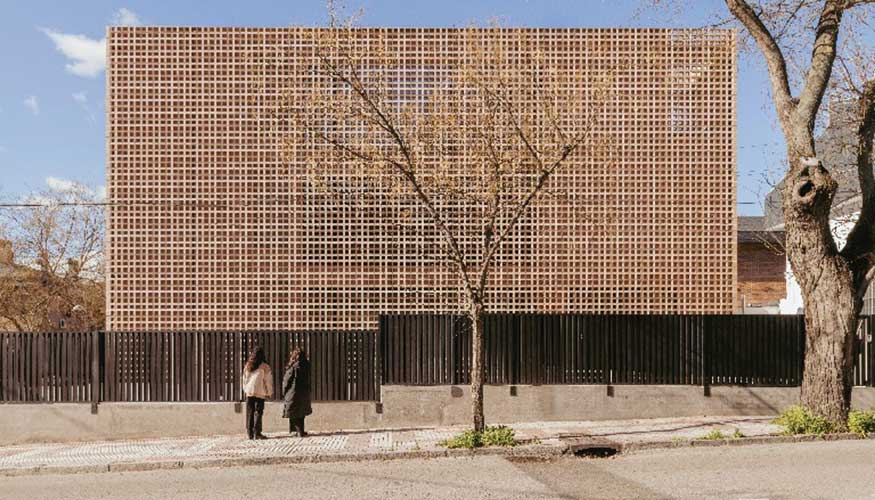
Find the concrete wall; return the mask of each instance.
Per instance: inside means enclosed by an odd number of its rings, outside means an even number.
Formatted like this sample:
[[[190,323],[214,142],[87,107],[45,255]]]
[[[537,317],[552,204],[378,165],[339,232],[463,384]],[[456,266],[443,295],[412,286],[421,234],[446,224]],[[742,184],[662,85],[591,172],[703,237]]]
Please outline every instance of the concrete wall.
[[[245,434],[245,406],[232,403],[100,403],[97,414],[92,414],[90,404],[56,403],[52,404],[0,404],[0,445],[34,442],[54,442],[196,436]],[[307,420],[308,430],[325,431],[373,428],[377,425],[376,403],[371,402],[339,402],[335,403],[313,403],[314,415]],[[288,431],[288,420],[282,418],[282,403],[267,403],[262,426],[265,432]]]
[[[770,388],[712,387],[710,397],[704,396],[702,387],[690,386],[488,386],[484,389],[487,421],[497,423],[515,423],[533,421],[607,420],[695,416],[773,415],[798,402],[799,388]],[[100,403],[97,415],[92,415],[88,404],[60,403],[56,404],[0,404],[0,445],[27,443],[244,434],[245,407],[238,413],[234,403]],[[314,403],[314,413],[308,420],[308,430],[331,431],[388,428],[428,427],[467,424],[470,420],[470,389],[466,386],[438,386],[432,387],[384,386],[382,408],[372,402]],[[281,418],[281,404],[269,403],[265,410],[264,428],[266,432],[279,432],[288,430],[288,421]],[[875,388],[857,388],[854,392],[854,408],[875,409]]]
[[[558,385],[554,386],[516,386],[512,396],[512,386],[486,386],[484,393],[484,404],[487,421],[500,422],[609,420],[696,416],[741,416],[774,415],[786,408],[799,402],[799,388],[714,386],[710,388],[710,396],[706,397],[701,386],[640,386]],[[447,425],[464,424],[470,421],[470,389],[466,386],[407,387],[403,386],[383,386],[383,421],[399,425]],[[875,409],[875,388],[856,388],[853,394],[855,408]]]

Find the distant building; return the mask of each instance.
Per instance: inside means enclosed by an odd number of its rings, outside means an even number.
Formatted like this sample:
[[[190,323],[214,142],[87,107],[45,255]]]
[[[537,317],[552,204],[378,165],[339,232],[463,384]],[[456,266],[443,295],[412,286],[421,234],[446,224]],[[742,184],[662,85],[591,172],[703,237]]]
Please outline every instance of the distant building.
[[[93,326],[82,304],[71,303],[71,299],[81,298],[85,293],[95,297],[101,296],[100,284],[85,280],[68,281],[56,276],[46,276],[41,270],[16,263],[12,243],[6,240],[0,240],[0,302],[0,331],[36,330],[43,331],[87,331]]]
[[[780,301],[786,297],[785,257],[783,251],[784,237],[783,231],[766,231],[764,225],[765,217],[739,217],[738,228],[738,300],[736,312],[751,314],[775,314],[779,312]]]
[[[831,214],[831,227],[839,248],[843,246],[847,236],[859,216],[862,202],[856,163],[858,104],[852,101],[833,100],[829,104],[829,121],[823,132],[815,141],[820,158],[839,186],[834,199]],[[764,209],[766,229],[773,231],[783,231],[784,227],[781,197],[782,182],[767,195]],[[787,299],[781,303],[781,313],[795,313],[802,310],[802,295],[798,284],[793,276],[788,263],[787,268]],[[875,315],[875,286],[870,285],[864,304],[862,314]]]
[[[10,241],[0,239],[0,298],[3,302],[0,306],[5,309],[4,313],[11,313],[12,309],[9,301],[13,299],[17,292],[16,287],[17,282],[25,269],[15,263],[13,247]],[[4,314],[0,314],[0,331],[14,331],[18,330],[14,322]]]

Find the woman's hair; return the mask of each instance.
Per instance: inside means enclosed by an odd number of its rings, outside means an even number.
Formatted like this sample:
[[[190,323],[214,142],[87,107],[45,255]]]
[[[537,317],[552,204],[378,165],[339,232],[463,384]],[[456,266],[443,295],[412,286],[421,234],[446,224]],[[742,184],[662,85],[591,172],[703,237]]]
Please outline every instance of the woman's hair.
[[[251,372],[259,368],[265,361],[265,355],[264,351],[262,347],[256,347],[251,353],[244,367],[244,371]]]
[[[297,347],[292,350],[286,367],[290,368],[301,361],[307,361],[306,353],[303,348]]]

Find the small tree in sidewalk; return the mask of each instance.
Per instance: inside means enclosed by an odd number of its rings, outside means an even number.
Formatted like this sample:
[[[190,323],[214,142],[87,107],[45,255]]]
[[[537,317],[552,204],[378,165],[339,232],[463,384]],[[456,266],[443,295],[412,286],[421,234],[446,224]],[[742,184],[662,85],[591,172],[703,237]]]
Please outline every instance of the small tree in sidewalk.
[[[490,302],[490,273],[509,239],[543,196],[562,196],[549,181],[564,168],[596,168],[608,161],[608,140],[596,125],[612,86],[612,72],[608,67],[596,77],[584,76],[545,57],[539,38],[524,30],[469,28],[446,33],[455,52],[429,69],[414,70],[405,64],[399,40],[386,31],[371,31],[366,36],[349,24],[328,29],[305,31],[302,45],[311,49],[312,87],[304,94],[289,92],[279,116],[293,116],[293,132],[283,148],[289,162],[305,162],[310,182],[344,203],[372,197],[387,206],[382,216],[402,216],[419,224],[420,236],[432,239],[434,247],[423,252],[454,271],[462,307],[472,324],[471,382],[474,431],[485,430],[483,403],[484,363],[483,319]]]

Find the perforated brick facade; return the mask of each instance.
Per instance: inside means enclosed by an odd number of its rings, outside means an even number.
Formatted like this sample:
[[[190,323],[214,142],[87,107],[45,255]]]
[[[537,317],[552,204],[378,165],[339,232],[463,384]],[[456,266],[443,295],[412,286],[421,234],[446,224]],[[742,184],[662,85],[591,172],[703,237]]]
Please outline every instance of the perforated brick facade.
[[[342,329],[374,327],[379,312],[452,310],[457,286],[452,271],[421,256],[433,248],[427,224],[392,217],[401,207],[342,208],[312,190],[301,164],[282,162],[279,145],[289,132],[269,117],[281,92],[305,92],[313,73],[298,55],[309,51],[302,29],[116,27],[108,31],[108,245],[107,328],[111,330],[172,329]],[[507,244],[493,276],[492,311],[547,311],[732,313],[736,300],[735,133],[736,68],[735,35],[733,31],[609,30],[526,30],[558,64],[579,71],[615,66],[618,88],[599,126],[614,136],[617,162],[596,168],[579,159],[554,180],[568,194],[563,199],[545,198]],[[450,68],[463,48],[457,29],[377,29],[362,31],[361,43],[383,36],[400,57],[398,84],[415,91],[419,81]],[[591,219],[577,216],[582,199],[609,224],[608,231],[594,231]]]

